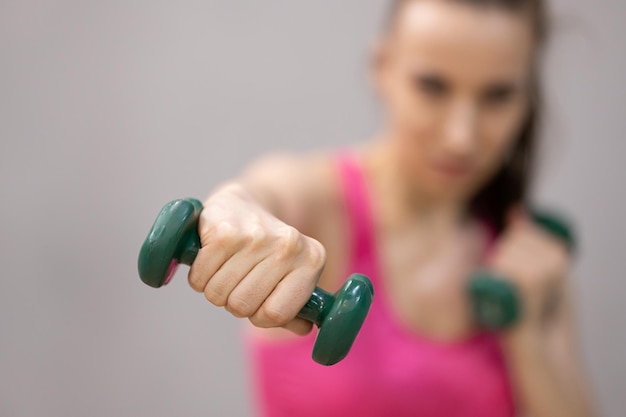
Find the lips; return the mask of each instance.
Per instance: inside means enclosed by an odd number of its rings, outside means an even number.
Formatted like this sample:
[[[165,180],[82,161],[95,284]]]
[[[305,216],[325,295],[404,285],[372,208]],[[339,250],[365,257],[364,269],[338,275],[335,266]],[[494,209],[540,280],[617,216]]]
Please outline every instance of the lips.
[[[459,161],[435,161],[432,165],[434,170],[440,174],[446,177],[457,179],[468,176],[472,172],[472,168],[470,164],[465,162]]]

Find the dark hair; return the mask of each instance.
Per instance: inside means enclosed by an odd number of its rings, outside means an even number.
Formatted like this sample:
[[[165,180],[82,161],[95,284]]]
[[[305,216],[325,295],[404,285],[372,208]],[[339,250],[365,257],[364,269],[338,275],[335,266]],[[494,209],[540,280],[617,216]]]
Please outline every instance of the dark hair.
[[[542,111],[541,89],[538,71],[535,65],[531,87],[531,103],[509,156],[502,166],[476,194],[470,203],[470,212],[492,224],[499,233],[505,226],[505,217],[508,211],[513,205],[520,204],[525,205],[529,194],[536,158],[537,138],[539,121]],[[544,1],[540,0],[448,0],[478,6],[500,7],[515,12],[528,12],[535,35],[538,49],[542,46],[547,35],[547,18]],[[394,0],[391,4],[387,22],[388,27],[393,25],[402,7],[413,0]]]

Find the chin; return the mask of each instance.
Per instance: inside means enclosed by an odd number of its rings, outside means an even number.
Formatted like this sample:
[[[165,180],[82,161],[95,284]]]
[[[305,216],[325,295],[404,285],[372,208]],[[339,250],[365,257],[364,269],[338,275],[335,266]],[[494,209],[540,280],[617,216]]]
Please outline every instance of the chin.
[[[474,193],[476,188],[475,183],[472,178],[464,177],[458,177],[452,178],[444,176],[436,175],[434,176],[428,176],[431,178],[424,178],[419,182],[423,185],[419,187],[424,190],[435,199],[442,201],[467,201]]]

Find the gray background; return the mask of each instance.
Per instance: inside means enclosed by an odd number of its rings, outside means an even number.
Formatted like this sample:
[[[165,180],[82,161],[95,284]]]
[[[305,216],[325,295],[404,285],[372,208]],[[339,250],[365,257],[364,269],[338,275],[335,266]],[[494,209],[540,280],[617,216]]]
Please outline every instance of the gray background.
[[[200,1],[0,1],[0,197],[0,416],[241,416],[251,414],[245,359],[239,339],[240,323],[187,288],[184,272],[164,291],[149,290],[138,279],[135,266],[138,249],[156,213],[167,200],[187,196],[203,197],[215,184],[235,174],[257,155],[276,149],[303,150],[341,145],[369,138],[378,126],[376,103],[367,85],[367,51],[379,28],[386,2],[370,0],[278,1],[274,0]],[[577,264],[576,279],[584,353],[599,400],[607,416],[626,416],[626,317],[624,260],[626,241],[623,157],[626,152],[626,99],[625,6],[622,0],[560,0],[552,3],[557,22],[547,67],[550,123],[546,129],[550,166],[543,169],[538,198],[565,208],[577,219],[583,239],[582,257]]]

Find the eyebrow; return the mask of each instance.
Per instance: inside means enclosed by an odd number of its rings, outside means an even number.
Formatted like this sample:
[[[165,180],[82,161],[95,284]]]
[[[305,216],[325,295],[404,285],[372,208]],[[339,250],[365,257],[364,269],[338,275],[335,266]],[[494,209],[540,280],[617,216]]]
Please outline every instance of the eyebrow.
[[[509,93],[516,93],[520,91],[524,91],[528,85],[525,81],[515,78],[507,79],[506,77],[499,79],[493,79],[493,81],[489,81],[479,87],[478,91],[482,95]],[[412,71],[411,78],[415,81],[436,84],[443,89],[447,89],[453,86],[453,81],[442,72],[431,68],[420,69],[415,67]]]
[[[489,83],[481,89],[481,93],[485,95],[497,94],[508,93],[514,93],[524,89],[520,82],[515,81],[503,80],[499,81]]]
[[[449,79],[442,75],[435,72],[429,71],[423,72],[417,72],[413,74],[414,80],[425,83],[433,84],[437,84],[440,88],[449,88],[451,83],[450,83]]]

